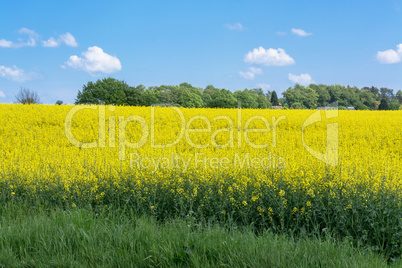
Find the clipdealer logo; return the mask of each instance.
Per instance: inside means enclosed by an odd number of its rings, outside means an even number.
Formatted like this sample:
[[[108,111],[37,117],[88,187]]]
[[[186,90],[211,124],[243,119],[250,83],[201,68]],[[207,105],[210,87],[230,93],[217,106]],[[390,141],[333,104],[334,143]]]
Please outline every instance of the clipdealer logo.
[[[306,128],[318,122],[322,122],[322,118],[320,109],[308,117],[305,121],[302,127],[302,142],[305,149],[312,155],[319,160],[325,163],[334,167],[338,166],[339,150],[339,130],[338,123],[330,123],[326,125],[326,148],[325,153],[320,152],[315,150],[307,145],[304,138],[304,133]],[[324,115],[327,120],[332,119],[338,117],[338,103],[334,102],[325,107],[324,108]]]
[[[229,116],[223,115],[214,116],[212,122],[225,121],[229,126],[213,131],[211,121],[206,117],[202,115],[193,116],[186,121],[183,113],[179,108],[170,106],[164,108],[172,109],[179,117],[180,129],[176,139],[172,142],[167,144],[157,144],[155,141],[155,127],[157,124],[155,117],[155,112],[156,106],[150,106],[150,127],[144,117],[137,115],[133,115],[128,117],[118,116],[118,137],[119,159],[123,162],[126,158],[126,148],[132,148],[137,149],[145,145],[150,138],[151,148],[156,149],[170,148],[176,145],[183,139],[193,148],[202,149],[212,146],[216,148],[242,148],[243,142],[254,149],[260,149],[269,147],[269,143],[263,144],[255,144],[249,138],[249,133],[266,133],[271,132],[272,136],[272,147],[275,148],[277,143],[277,126],[279,122],[287,118],[284,116],[276,117],[272,115],[271,124],[265,116],[257,115],[248,118],[244,125],[242,123],[242,110],[237,108],[237,120],[233,120]],[[70,143],[79,148],[103,148],[107,147],[114,148],[116,145],[116,116],[109,116],[108,121],[108,126],[106,126],[106,105],[79,105],[72,108],[68,113],[66,117],[64,126],[65,134]],[[74,116],[80,111],[85,109],[98,110],[99,130],[98,140],[90,142],[83,142],[76,139],[72,130],[72,124]],[[141,137],[139,141],[135,143],[131,142],[127,139],[126,132],[127,125],[131,122],[137,122],[141,127]],[[193,141],[190,136],[191,133],[211,133],[210,143],[206,144],[198,144]],[[221,133],[228,133],[229,137],[228,141],[224,144],[219,144],[216,137]],[[195,120],[199,120],[204,122],[207,127],[198,129],[190,128]],[[266,128],[250,128],[252,121],[262,121]],[[107,106],[108,111],[115,111],[115,106]],[[235,135],[237,135],[236,144],[235,143]],[[107,144],[107,132],[109,143]]]
[[[186,121],[185,116],[180,108],[168,105],[163,105],[163,109],[171,109],[179,116],[180,130],[175,140],[167,144],[157,144],[155,141],[155,127],[157,124],[155,116],[155,109],[161,105],[154,105],[150,107],[150,124],[146,121],[144,117],[139,115],[132,115],[128,117],[120,116],[116,119],[114,115],[108,117],[108,127],[106,124],[106,107],[111,112],[115,111],[116,106],[94,105],[76,105],[66,115],[64,128],[66,137],[72,145],[83,149],[90,148],[115,148],[117,143],[119,154],[119,160],[123,161],[126,160],[126,149],[129,148],[137,149],[143,146],[150,140],[150,146],[154,149],[160,149],[172,147],[176,145],[183,139],[192,147],[198,149],[203,149],[212,146],[219,149],[228,147],[233,148],[242,148],[243,142],[252,148],[257,149],[267,148],[270,144],[255,144],[249,138],[249,133],[267,133],[271,132],[272,138],[272,148],[277,147],[277,127],[280,122],[287,119],[284,115],[278,117],[272,116],[271,122],[265,117],[260,115],[256,115],[249,117],[243,126],[242,109],[238,108],[236,120],[232,120],[228,115],[221,115],[215,116],[212,120],[214,122],[226,120],[228,127],[212,131],[212,127],[211,120],[206,117],[202,115],[197,115],[190,118]],[[334,166],[338,166],[338,138],[339,134],[338,123],[330,123],[326,125],[326,148],[324,153],[315,150],[307,145],[305,138],[305,131],[307,127],[323,121],[320,109],[308,117],[304,122],[301,131],[301,136],[303,147],[312,155],[319,160],[329,165]],[[79,112],[86,109],[97,110],[99,124],[98,139],[91,142],[83,142],[76,139],[73,134],[72,127],[73,118]],[[127,138],[126,131],[127,125],[131,122],[135,122],[139,124],[141,129],[141,137],[136,143],[130,142]],[[198,144],[193,141],[190,136],[191,133],[211,133],[210,142],[207,144]],[[337,101],[324,108],[324,115],[327,120],[334,118],[338,116],[338,108]],[[224,144],[218,144],[216,137],[221,133],[228,133],[229,137],[228,141]],[[203,121],[206,127],[198,129],[190,128],[195,120]],[[265,128],[250,128],[252,121],[260,121],[264,123]],[[116,123],[118,123],[118,132],[116,136]]]

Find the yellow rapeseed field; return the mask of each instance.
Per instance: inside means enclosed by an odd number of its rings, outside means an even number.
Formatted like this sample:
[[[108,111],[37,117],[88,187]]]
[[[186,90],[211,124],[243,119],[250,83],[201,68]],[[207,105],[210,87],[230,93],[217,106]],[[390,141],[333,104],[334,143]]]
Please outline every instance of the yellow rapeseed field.
[[[206,219],[224,219],[230,217],[235,221],[261,224],[276,229],[296,229],[301,226],[308,229],[311,222],[344,230],[346,234],[354,234],[356,221],[373,212],[377,213],[387,206],[393,208],[393,226],[400,231],[402,186],[402,111],[338,111],[225,109],[190,109],[166,107],[136,107],[49,105],[15,105],[1,104],[0,109],[0,160],[0,182],[2,186],[1,200],[25,200],[29,202],[37,200],[62,206],[105,205],[129,206],[161,218],[172,215],[195,216]],[[362,234],[376,227],[362,221]]]

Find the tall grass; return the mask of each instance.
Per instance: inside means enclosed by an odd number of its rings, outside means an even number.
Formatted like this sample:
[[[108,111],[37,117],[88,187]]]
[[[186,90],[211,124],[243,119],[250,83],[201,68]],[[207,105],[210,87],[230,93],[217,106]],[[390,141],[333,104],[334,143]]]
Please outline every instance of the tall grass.
[[[0,182],[0,188],[4,189],[0,194],[0,203],[15,202],[23,202],[35,205],[39,202],[45,207],[57,207],[68,209],[75,206],[82,207],[90,206],[94,211],[102,211],[105,207],[132,210],[138,215],[150,216],[162,222],[174,218],[186,219],[190,218],[199,223],[217,223],[223,225],[251,226],[256,233],[269,228],[273,233],[300,236],[310,235],[323,237],[329,233],[338,239],[348,238],[356,245],[360,244],[364,249],[370,249],[382,254],[392,262],[402,255],[402,206],[399,194],[380,189],[372,190],[369,185],[362,184],[353,191],[347,191],[344,186],[334,187],[321,187],[320,194],[298,188],[284,181],[271,181],[268,173],[267,180],[257,183],[244,183],[241,176],[223,175],[207,182],[199,182],[193,177],[176,174],[170,178],[162,180],[146,181],[139,178],[122,177],[117,184],[107,178],[100,180],[96,186],[97,191],[91,193],[87,184],[74,183],[67,191],[62,184],[52,180],[49,184],[41,183],[35,187],[35,192],[28,192],[23,185],[14,184],[11,192],[9,184]],[[258,195],[258,200],[254,200],[254,195]],[[103,193],[99,198],[99,193]]]
[[[387,267],[387,262],[382,256],[355,246],[347,239],[340,241],[328,235],[324,238],[314,237],[297,239],[283,234],[279,235],[266,231],[256,235],[251,228],[234,225],[229,228],[211,224],[201,224],[189,219],[173,219],[160,223],[151,217],[135,215],[134,211],[126,211],[105,208],[95,213],[91,208],[74,208],[63,210],[55,208],[48,209],[41,205],[18,204],[11,202],[2,206],[0,210],[0,265],[4,267],[120,267],[180,267],[184,266],[195,267],[220,266],[231,267]]]

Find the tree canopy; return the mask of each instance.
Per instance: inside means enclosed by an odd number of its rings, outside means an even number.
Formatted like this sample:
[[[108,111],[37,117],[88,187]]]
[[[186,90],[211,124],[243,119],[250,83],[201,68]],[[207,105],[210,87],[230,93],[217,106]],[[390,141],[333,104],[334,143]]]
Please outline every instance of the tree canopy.
[[[113,78],[105,78],[94,82],[88,82],[78,94],[75,103],[78,104],[108,104],[138,106],[148,106],[156,104],[167,104],[175,106],[194,108],[208,107],[213,108],[236,108],[240,102],[241,107],[248,108],[266,108],[270,106],[270,103],[260,88],[250,90],[246,89],[233,92],[229,90],[216,88],[209,84],[205,89],[195,87],[188,83],[182,83],[179,85],[164,85],[146,88],[142,85],[135,87],[129,86],[126,82],[117,80]]]
[[[296,84],[283,92],[283,98],[278,98],[276,91],[269,91],[265,94],[261,88],[246,89],[233,92],[225,88],[220,89],[213,86],[209,85],[204,88],[195,87],[188,83],[182,83],[179,85],[169,85],[153,86],[147,88],[141,84],[135,87],[128,85],[125,81],[121,81],[113,78],[106,78],[93,82],[88,82],[77,95],[75,104],[105,104],[139,106],[147,106],[159,104],[178,106],[192,108],[210,107],[211,108],[235,108],[239,106],[243,108],[264,109],[274,106],[283,105],[284,108],[305,109],[313,109],[324,106],[337,101],[339,106],[350,107],[360,110],[370,110],[383,109],[398,109],[402,104],[402,92],[400,89],[395,95],[392,89],[385,88],[367,87],[361,88],[338,85],[311,84],[307,86]]]
[[[274,91],[273,90],[271,97],[271,102],[273,106],[277,106],[279,105],[278,96],[277,98],[277,93]]]
[[[365,87],[360,89],[356,87],[337,85],[311,84],[308,86],[304,86],[297,84],[294,86],[289,88],[282,93],[284,97],[286,105],[294,108],[309,109],[326,106],[331,103],[338,102],[339,107],[353,107],[358,110],[378,110],[382,99],[384,104],[380,108],[387,110],[398,110],[402,102],[402,92],[398,91],[394,96],[393,90],[387,88]]]

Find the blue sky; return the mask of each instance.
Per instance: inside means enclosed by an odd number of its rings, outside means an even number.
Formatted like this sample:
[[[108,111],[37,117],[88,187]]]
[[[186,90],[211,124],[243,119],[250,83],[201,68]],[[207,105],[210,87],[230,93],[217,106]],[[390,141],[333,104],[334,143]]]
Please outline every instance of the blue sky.
[[[151,86],[187,82],[195,86],[204,87],[210,84],[235,91],[240,89],[260,87],[281,93],[297,82],[303,84],[314,83],[386,87],[396,90],[402,89],[402,1],[389,0],[306,1],[109,1],[22,1],[0,0],[0,102],[7,103],[15,101],[15,96],[21,87],[37,91],[43,103],[55,103],[58,99],[72,104],[78,92],[86,82],[110,76],[122,80],[133,86],[140,84]]]

